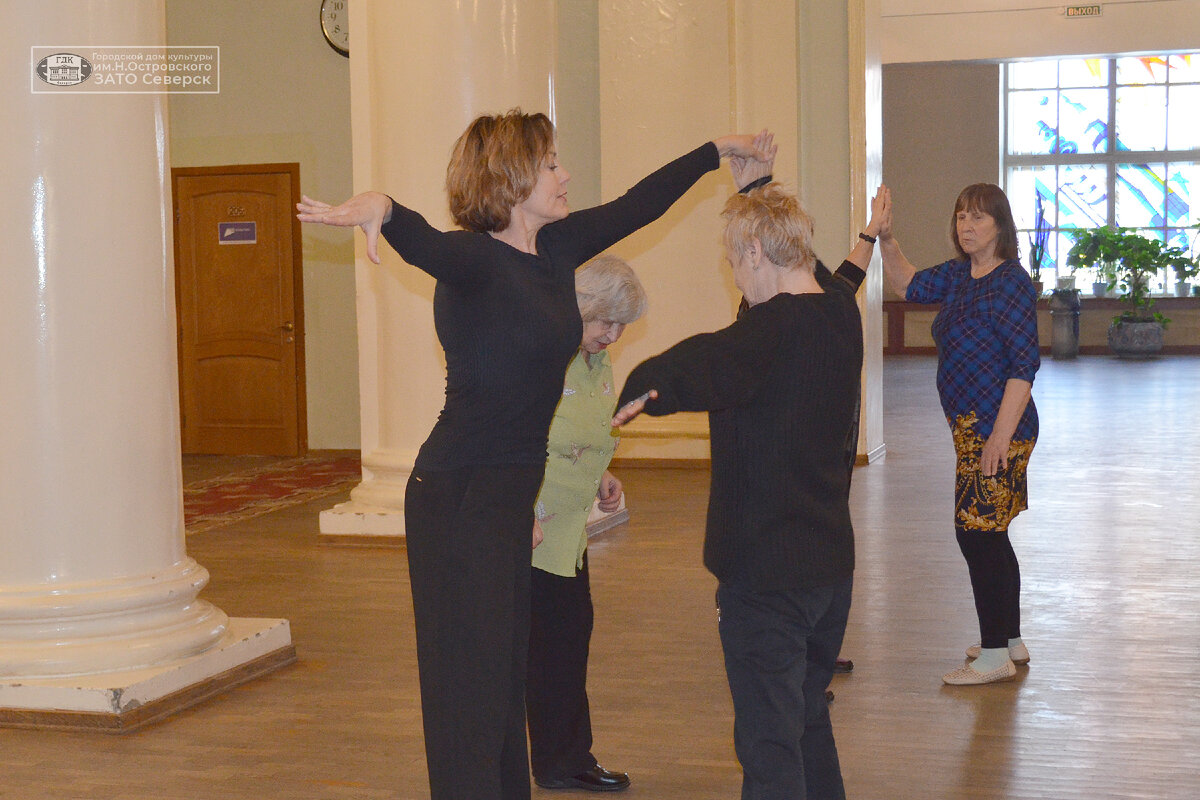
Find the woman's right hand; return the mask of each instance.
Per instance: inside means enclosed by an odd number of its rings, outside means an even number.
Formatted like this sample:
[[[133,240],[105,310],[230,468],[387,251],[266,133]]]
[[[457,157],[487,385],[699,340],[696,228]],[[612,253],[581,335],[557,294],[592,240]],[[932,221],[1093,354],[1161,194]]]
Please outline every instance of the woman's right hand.
[[[381,226],[390,220],[392,211],[392,199],[386,195],[378,192],[366,192],[355,196],[337,206],[313,199],[302,194],[302,201],[297,204],[299,221],[307,223],[319,223],[334,226],[345,227],[360,226],[366,234],[367,256],[373,263],[380,264],[377,247]]]
[[[871,217],[864,232],[872,236],[890,238],[892,234],[891,198],[890,191],[886,186],[881,184],[871,203]]]
[[[612,420],[612,427],[619,427],[629,422],[641,413],[644,409],[646,401],[650,399],[658,399],[658,394],[657,390],[651,389],[651,390],[627,403],[617,410]]]

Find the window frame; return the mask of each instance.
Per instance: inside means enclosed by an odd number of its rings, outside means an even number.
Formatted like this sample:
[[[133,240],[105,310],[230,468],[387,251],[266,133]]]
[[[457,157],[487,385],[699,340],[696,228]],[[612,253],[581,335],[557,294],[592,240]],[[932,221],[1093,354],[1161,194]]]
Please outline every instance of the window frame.
[[[1173,163],[1200,166],[1200,147],[1184,150],[1168,148],[1167,132],[1170,125],[1170,86],[1200,86],[1197,80],[1172,81],[1170,67],[1165,68],[1163,82],[1118,83],[1118,60],[1139,56],[1119,55],[1095,59],[1107,62],[1107,83],[1086,87],[1062,86],[1062,67],[1056,68],[1053,86],[1015,88],[1011,87],[1013,65],[1018,63],[1078,61],[1086,60],[1077,56],[1003,63],[1001,73],[1001,172],[1006,193],[1012,198],[1010,187],[1014,171],[1024,169],[1055,168],[1054,219],[1048,221],[1052,236],[1059,238],[1060,249],[1065,240],[1069,242],[1069,232],[1078,229],[1076,225],[1059,226],[1062,188],[1060,166],[1085,166],[1104,171],[1105,179],[1105,224],[1116,225],[1119,167],[1130,165],[1163,166],[1165,180],[1169,183]],[[1075,89],[1103,89],[1107,95],[1106,145],[1102,153],[1074,153],[1012,154],[1010,146],[1010,102],[1014,94],[1035,90],[1054,94],[1056,109],[1061,109],[1063,93]],[[1139,85],[1163,86],[1167,95],[1163,119],[1163,150],[1117,150],[1117,96],[1120,89]],[[1160,226],[1127,226],[1169,242],[1171,232],[1187,230],[1187,225],[1170,225],[1165,212],[1166,200],[1172,191],[1168,185],[1164,190],[1164,215]],[[1200,220],[1200,182],[1195,187],[1188,212],[1188,220]],[[1053,269],[1055,278],[1070,273],[1064,269],[1066,252],[1059,250]],[[1154,284],[1155,294],[1163,295],[1169,292],[1169,276],[1160,274]],[[1024,252],[1027,256],[1032,229],[1018,227],[1018,235]],[[1183,54],[1168,54],[1145,57],[1166,59],[1183,55],[1200,59],[1200,52]],[[1080,269],[1075,273],[1094,280],[1093,270]],[[1062,128],[1061,111],[1056,111],[1056,136]],[[1194,234],[1188,237],[1194,254],[1199,243]]]

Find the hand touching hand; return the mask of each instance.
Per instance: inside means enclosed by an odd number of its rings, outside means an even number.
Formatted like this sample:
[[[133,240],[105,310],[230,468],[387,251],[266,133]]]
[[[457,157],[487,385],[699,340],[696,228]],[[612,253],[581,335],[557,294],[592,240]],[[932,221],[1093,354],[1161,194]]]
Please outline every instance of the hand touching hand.
[[[886,186],[881,184],[872,202],[871,219],[867,227],[867,233],[886,239],[892,238],[892,201],[890,190]]]
[[[381,226],[391,218],[392,202],[388,196],[378,192],[367,192],[355,196],[337,206],[331,206],[327,203],[313,199],[303,194],[301,202],[297,204],[299,221],[307,223],[319,223],[334,226],[345,227],[360,226],[366,235],[367,252],[368,258],[374,263],[380,263],[377,246]]]
[[[747,156],[731,155],[729,160],[731,173],[739,191],[754,181],[772,174],[778,146],[773,143],[773,134],[765,129],[754,137],[752,144],[761,153],[768,157],[764,160]]]

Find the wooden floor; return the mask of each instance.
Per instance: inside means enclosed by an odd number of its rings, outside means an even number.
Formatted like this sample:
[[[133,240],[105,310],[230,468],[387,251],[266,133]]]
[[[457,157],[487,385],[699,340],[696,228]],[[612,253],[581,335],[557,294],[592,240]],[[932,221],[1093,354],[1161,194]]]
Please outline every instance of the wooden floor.
[[[1012,527],[1024,579],[1024,634],[1034,660],[1012,684],[949,688],[939,680],[977,637],[968,581],[950,529],[952,455],[949,437],[937,406],[930,358],[902,357],[885,361],[886,460],[857,470],[852,495],[859,554],[855,596],[844,654],[857,665],[852,674],[835,678],[834,723],[850,798],[1024,798],[1046,800],[1129,798],[1195,800],[1200,791],[1200,358],[1180,357],[1131,364],[1099,357],[1045,363],[1035,385],[1043,433],[1030,467],[1031,507]],[[318,798],[427,799],[406,562],[403,549],[334,547],[318,543],[316,513],[341,497],[189,537],[189,552],[213,574],[204,596],[233,616],[290,618],[300,663],[126,737],[0,729],[0,797],[9,800],[294,800]],[[597,754],[604,765],[630,772],[635,783],[624,797],[663,800],[737,798],[741,776],[731,747],[731,712],[715,627],[712,580],[699,563],[708,473],[699,470],[624,470],[633,520],[592,541],[591,560],[597,616],[590,681]],[[210,464],[190,464],[190,474],[203,474]],[[535,799],[561,794],[534,789]]]

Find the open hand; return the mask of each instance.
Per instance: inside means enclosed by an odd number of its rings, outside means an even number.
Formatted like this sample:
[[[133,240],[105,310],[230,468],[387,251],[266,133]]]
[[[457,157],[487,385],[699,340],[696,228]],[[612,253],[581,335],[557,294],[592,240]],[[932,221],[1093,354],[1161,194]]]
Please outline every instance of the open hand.
[[[336,206],[302,195],[302,201],[297,204],[298,213],[297,218],[303,223],[319,223],[334,226],[345,227],[360,226],[366,234],[367,256],[374,263],[380,263],[377,247],[381,226],[391,218],[392,202],[388,196],[378,192],[365,192],[351,198],[340,205]]]

